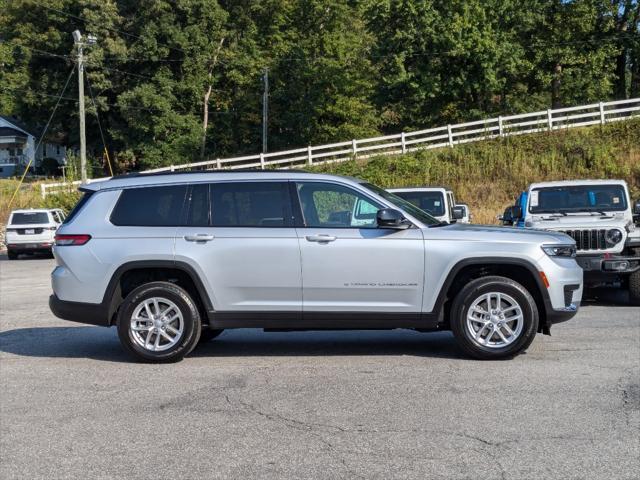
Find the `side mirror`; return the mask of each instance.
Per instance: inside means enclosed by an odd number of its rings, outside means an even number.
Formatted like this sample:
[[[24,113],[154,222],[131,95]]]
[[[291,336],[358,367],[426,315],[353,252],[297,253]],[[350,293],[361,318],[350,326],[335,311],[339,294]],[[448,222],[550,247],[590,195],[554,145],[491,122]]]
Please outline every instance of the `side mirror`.
[[[453,219],[455,220],[459,220],[464,218],[464,208],[459,206],[455,206],[454,205],[452,215],[453,213]]]
[[[512,208],[512,212],[511,215],[513,220],[516,221],[522,217],[522,207],[518,205],[515,205],[510,208]]]
[[[405,229],[408,228],[412,225],[404,216],[401,212],[395,209],[389,208],[379,209],[376,215],[377,225],[380,228]]]
[[[498,220],[500,220],[501,221],[503,225],[512,225],[514,220],[513,215],[513,208],[515,208],[511,206],[506,208],[502,216],[498,216]]]
[[[633,214],[636,215],[640,215],[640,199],[638,200],[636,200],[633,209]]]

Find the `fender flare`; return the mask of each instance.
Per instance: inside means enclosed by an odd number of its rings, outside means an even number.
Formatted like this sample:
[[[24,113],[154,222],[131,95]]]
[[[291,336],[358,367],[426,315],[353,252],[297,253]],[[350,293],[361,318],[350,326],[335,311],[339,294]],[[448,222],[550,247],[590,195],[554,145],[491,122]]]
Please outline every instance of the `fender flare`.
[[[101,306],[107,310],[110,324],[113,324],[114,315],[121,302],[120,281],[122,277],[125,273],[133,270],[155,268],[164,268],[182,271],[189,276],[195,286],[207,313],[212,312],[214,309],[210,298],[199,275],[193,267],[185,262],[169,260],[145,260],[141,261],[133,261],[127,262],[121,265],[115,270],[110,279],[104,294]]]

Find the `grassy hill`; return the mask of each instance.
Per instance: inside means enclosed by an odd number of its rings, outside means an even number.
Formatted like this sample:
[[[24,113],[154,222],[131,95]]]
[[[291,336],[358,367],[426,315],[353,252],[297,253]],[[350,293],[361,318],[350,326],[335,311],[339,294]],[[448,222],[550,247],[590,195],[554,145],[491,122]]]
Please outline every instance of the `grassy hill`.
[[[355,176],[384,187],[443,185],[452,187],[458,201],[469,204],[474,216],[473,223],[496,223],[496,216],[502,212],[529,183],[540,181],[585,178],[607,178],[624,179],[630,184],[633,199],[640,197],[640,119],[606,125],[511,137],[447,148],[422,151],[410,154],[318,166],[313,171]]]

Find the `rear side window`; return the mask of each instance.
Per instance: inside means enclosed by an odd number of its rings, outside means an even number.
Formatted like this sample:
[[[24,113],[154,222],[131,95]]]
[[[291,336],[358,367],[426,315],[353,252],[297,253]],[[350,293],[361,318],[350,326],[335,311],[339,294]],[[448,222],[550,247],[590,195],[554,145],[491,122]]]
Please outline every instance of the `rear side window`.
[[[47,212],[19,212],[13,214],[11,220],[10,225],[19,225],[42,224],[46,224],[51,223]]]
[[[176,186],[148,187],[127,189],[123,190],[111,216],[111,222],[118,226],[179,226],[181,222],[181,215],[186,193],[188,187],[180,185]]]
[[[186,220],[186,226],[208,226],[210,222],[209,215],[209,209],[210,205],[209,196],[209,184],[199,184],[192,186],[188,194]]]
[[[230,183],[211,184],[211,208],[212,226],[217,227],[282,227],[291,225],[291,218],[290,199],[287,182],[230,182]]]

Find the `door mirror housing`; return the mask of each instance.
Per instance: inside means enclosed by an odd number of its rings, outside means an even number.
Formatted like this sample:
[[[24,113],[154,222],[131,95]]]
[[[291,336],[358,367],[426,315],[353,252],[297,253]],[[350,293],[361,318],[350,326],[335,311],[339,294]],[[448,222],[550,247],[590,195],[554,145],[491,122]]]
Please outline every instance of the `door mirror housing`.
[[[459,220],[464,218],[464,207],[456,206],[454,206],[452,210],[453,219],[455,220]]]
[[[411,224],[404,216],[400,211],[395,209],[389,208],[379,209],[376,216],[377,224],[378,228],[382,228],[403,229],[409,228]]]
[[[505,225],[511,226],[515,222],[516,222],[519,217],[518,213],[521,213],[521,208],[518,206],[508,206],[505,210],[502,216],[499,216],[498,219]]]

